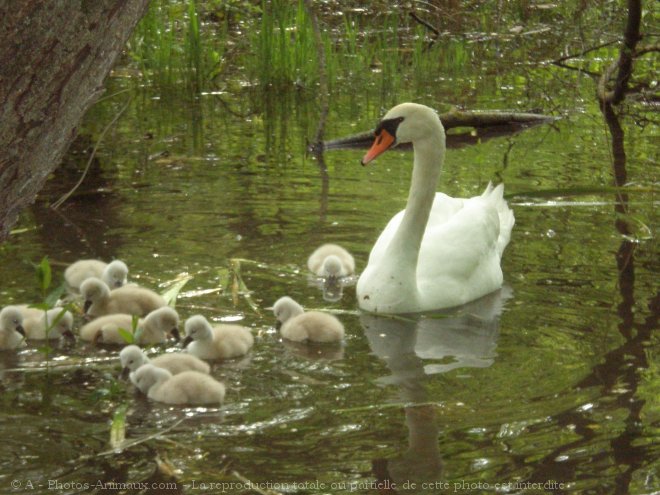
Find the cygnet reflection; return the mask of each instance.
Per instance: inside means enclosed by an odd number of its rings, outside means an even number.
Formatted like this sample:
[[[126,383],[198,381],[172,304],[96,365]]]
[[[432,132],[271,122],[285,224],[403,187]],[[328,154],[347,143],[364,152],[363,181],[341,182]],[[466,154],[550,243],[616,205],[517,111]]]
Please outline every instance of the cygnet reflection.
[[[313,274],[308,274],[308,286],[317,288],[322,291],[323,299],[328,302],[336,302],[342,299],[344,287],[354,286],[357,282],[357,276],[348,276],[336,278],[317,276]]]

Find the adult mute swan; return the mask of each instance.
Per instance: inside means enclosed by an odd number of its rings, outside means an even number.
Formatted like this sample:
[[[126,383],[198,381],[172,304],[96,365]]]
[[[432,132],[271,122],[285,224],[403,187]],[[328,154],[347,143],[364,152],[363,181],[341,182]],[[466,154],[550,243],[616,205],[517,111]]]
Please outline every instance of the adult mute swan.
[[[466,199],[450,197],[442,193],[435,192],[445,153],[445,136],[444,129],[435,111],[423,105],[412,103],[404,103],[394,107],[388,112],[375,130],[375,141],[362,160],[364,166],[396,144],[412,142],[414,152],[414,164],[411,184],[406,209],[392,218],[372,249],[366,269],[359,278],[356,291],[360,308],[375,313],[411,313],[458,306],[479,298],[502,287],[503,276],[499,261],[509,240],[515,217],[503,197],[503,184],[493,187],[490,183],[482,195]]]

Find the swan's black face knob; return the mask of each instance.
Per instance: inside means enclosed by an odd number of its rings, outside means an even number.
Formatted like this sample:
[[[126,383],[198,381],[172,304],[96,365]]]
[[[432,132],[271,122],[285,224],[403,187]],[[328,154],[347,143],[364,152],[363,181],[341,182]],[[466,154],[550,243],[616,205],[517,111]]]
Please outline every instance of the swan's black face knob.
[[[381,121],[375,131],[375,136],[377,137],[384,131],[385,131],[396,139],[396,134],[399,124],[404,121],[404,117],[400,117],[396,118],[390,119],[385,119]]]
[[[362,165],[366,165],[388,149],[396,145],[396,136],[397,128],[404,119],[404,116],[391,119],[386,119],[381,121],[374,132],[375,136],[375,140],[370,149],[361,161]]]

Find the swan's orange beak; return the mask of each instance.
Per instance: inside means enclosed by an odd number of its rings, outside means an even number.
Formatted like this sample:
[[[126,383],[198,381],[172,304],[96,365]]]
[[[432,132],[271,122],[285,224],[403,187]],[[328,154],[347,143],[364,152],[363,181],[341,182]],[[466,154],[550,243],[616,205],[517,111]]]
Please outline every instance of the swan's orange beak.
[[[395,142],[395,137],[383,128],[376,138],[369,151],[366,153],[361,162],[362,166],[366,165],[373,160],[378,156],[390,148]]]

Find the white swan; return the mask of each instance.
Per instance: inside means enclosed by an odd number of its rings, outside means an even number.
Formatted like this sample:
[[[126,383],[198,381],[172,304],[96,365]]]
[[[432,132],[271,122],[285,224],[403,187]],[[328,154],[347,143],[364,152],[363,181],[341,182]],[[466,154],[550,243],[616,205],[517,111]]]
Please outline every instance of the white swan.
[[[509,240],[515,217],[503,197],[503,185],[493,187],[490,183],[482,195],[466,199],[453,198],[435,191],[445,154],[445,136],[444,129],[435,111],[425,106],[412,103],[404,103],[393,108],[387,113],[375,131],[375,142],[362,160],[363,166],[394,145],[411,141],[415,154],[411,186],[405,210],[392,218],[372,249],[367,267],[359,278],[356,291],[360,308],[375,313],[412,313],[462,305],[502,287],[503,277],[499,261]]]
[[[135,341],[140,344],[153,344],[166,342],[168,335],[171,334],[179,341],[179,333],[178,329],[179,319],[177,312],[172,308],[166,306],[152,311],[144,318],[139,320],[137,324],[138,335]],[[80,330],[80,339],[98,344],[125,344],[126,342],[122,336],[119,329],[132,333],[133,315],[118,313],[99,317],[83,326]]]
[[[305,312],[302,306],[287,295],[277,300],[273,307],[273,311],[278,323],[278,327],[283,338],[297,342],[302,342],[306,341],[324,343],[340,342],[343,338],[345,332],[342,323],[332,315],[316,311]]]
[[[120,260],[115,260],[108,264],[102,261],[93,259],[79,260],[68,266],[64,273],[64,277],[67,284],[74,291],[79,292],[81,284],[87,279],[93,277],[102,279],[110,288],[114,289],[122,286],[126,283],[128,272],[128,268],[126,264]]]
[[[128,345],[122,349],[119,355],[122,368],[122,378],[126,378],[130,372],[134,372],[143,365],[150,364],[167,370],[174,375],[187,371],[196,371],[206,374],[210,374],[210,366],[205,362],[191,354],[180,352],[165,353],[151,359],[145,354],[141,348],[136,345]]]
[[[73,314],[64,308],[56,307],[45,311],[41,309],[30,307],[26,305],[17,306],[23,317],[23,326],[25,333],[25,338],[33,340],[45,340],[58,339],[63,336],[71,341],[75,341],[75,337],[72,331],[73,323]],[[45,333],[48,328],[48,334]]]
[[[7,306],[0,311],[0,350],[13,349],[26,346],[25,339],[25,332],[22,325],[23,319],[21,312],[16,306]]]
[[[353,256],[344,248],[336,244],[324,244],[315,250],[308,259],[308,269],[313,273],[318,276],[329,278],[338,278],[353,275],[355,271],[355,264]]]
[[[219,359],[227,359],[246,355],[254,343],[254,337],[249,329],[240,325],[224,324],[212,326],[202,315],[196,315],[186,319],[185,328],[186,337],[182,344],[186,351],[200,358],[212,360]]]
[[[85,300],[84,311],[87,316],[95,317],[118,313],[133,314],[144,316],[158,308],[166,306],[165,300],[158,294],[146,288],[130,285],[120,287],[111,291],[107,284],[98,278],[92,277],[84,281],[80,288],[81,294]]]
[[[168,404],[181,405],[187,404],[194,405],[218,404],[223,402],[225,394],[225,386],[208,375],[194,371],[186,371],[173,376],[170,372],[165,369],[157,367],[151,364],[145,364],[130,375],[132,383],[142,392],[146,394],[150,399]]]

